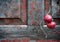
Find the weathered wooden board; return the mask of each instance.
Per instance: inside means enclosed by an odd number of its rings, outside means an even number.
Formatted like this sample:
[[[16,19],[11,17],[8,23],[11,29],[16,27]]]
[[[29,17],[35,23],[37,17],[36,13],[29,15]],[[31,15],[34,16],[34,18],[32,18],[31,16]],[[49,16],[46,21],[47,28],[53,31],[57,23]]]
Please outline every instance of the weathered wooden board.
[[[8,0],[0,0],[0,18],[20,18],[20,0],[10,0],[12,1]]]
[[[60,0],[52,0],[51,4],[52,6],[52,12],[53,18],[60,18]]]
[[[0,0],[0,25],[23,25],[21,24],[26,25],[27,24],[27,20],[26,9],[26,0]]]
[[[44,1],[42,0],[28,0],[28,25],[39,25],[41,21],[43,21],[44,9]]]
[[[36,39],[60,39],[59,35],[60,36],[60,29],[59,29],[60,27],[56,27],[56,29],[53,30],[47,28],[47,26],[45,26],[43,23],[44,23],[43,17],[44,17],[44,14],[47,14],[49,11],[50,10],[50,7],[51,5],[49,0],[29,0],[27,1],[27,0],[12,0],[11,4],[10,3],[8,5],[10,5],[10,8],[9,7],[8,8],[5,7],[5,6],[3,8],[1,8],[3,12],[2,12],[0,16],[0,39],[14,39],[14,38],[24,38],[24,37],[27,37],[34,40],[35,39],[36,40]],[[47,35],[47,38],[45,38],[45,34],[42,31],[40,26],[40,22],[42,22],[43,25],[44,25],[45,27],[43,28],[45,32],[46,31],[47,34],[49,34]],[[14,10],[13,8],[17,7],[18,6],[19,8],[18,8],[18,14],[16,14],[17,12],[14,12],[14,14],[9,13],[9,12],[11,12],[12,10]],[[5,10],[8,11],[8,13],[7,16],[5,16],[4,12],[5,13]],[[0,1],[4,3],[4,2],[10,2],[9,0],[6,1]],[[1,4],[0,6],[2,7],[4,4]],[[18,2],[16,3],[16,1]],[[24,26],[21,26],[24,25]],[[4,42],[4,41],[1,41]],[[1,5],[3,5],[1,6]],[[49,6],[47,7],[47,6]],[[5,9],[5,8],[7,8]],[[7,10],[7,9],[9,9]],[[2,13],[4,13],[2,14]],[[2,16],[2,15],[4,15]],[[21,22],[21,21],[23,21]],[[13,42],[11,41],[11,42]],[[14,3],[13,3],[14,2]],[[27,4],[28,3],[28,4]],[[16,6],[17,5],[17,6]],[[15,7],[14,6],[15,6]],[[12,9],[11,9],[12,8]],[[8,10],[9,10],[9,11]],[[13,13],[13,12],[12,12]],[[14,14],[15,14],[15,15]],[[38,41],[37,42],[38,42]]]

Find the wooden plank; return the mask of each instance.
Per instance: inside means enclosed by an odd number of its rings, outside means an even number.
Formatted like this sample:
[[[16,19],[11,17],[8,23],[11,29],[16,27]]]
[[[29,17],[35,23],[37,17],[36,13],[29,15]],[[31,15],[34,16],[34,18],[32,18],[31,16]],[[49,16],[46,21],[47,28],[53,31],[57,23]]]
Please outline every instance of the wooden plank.
[[[6,1],[8,0],[4,1],[5,0],[2,1],[0,0],[1,5],[0,6],[0,18],[20,18],[20,0],[15,0],[13,1],[14,0],[8,1],[10,0]]]
[[[28,25],[39,25],[39,24],[43,17],[43,12],[44,14],[43,10],[44,12],[44,4],[43,0],[28,0]],[[40,21],[40,19],[41,19],[41,20]]]
[[[27,25],[0,25],[0,27],[8,27],[6,28],[11,27],[27,27]]]

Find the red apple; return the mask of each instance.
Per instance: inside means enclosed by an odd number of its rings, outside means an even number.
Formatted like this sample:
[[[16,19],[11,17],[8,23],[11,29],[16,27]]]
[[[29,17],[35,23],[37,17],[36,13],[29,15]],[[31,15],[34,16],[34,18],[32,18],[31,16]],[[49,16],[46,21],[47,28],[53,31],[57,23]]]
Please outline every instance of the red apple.
[[[56,27],[56,23],[54,22],[50,22],[52,23],[48,23],[47,26],[48,28],[53,29]]]
[[[48,23],[52,22],[52,16],[48,14],[44,16],[44,20],[47,24]]]

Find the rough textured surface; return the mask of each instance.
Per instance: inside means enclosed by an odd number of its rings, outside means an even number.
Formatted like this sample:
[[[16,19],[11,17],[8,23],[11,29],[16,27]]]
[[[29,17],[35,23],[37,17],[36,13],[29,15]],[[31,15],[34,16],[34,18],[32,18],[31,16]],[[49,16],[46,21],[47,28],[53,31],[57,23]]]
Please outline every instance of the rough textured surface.
[[[20,18],[20,0],[10,0],[12,1],[8,0],[0,0],[0,18]]]
[[[8,40],[1,40],[0,42],[60,42],[60,40],[35,40],[23,39],[18,39],[10,40],[6,39]]]
[[[26,9],[26,0],[0,0],[0,25],[24,25],[25,24],[26,26],[27,22]]]
[[[39,25],[42,20],[43,22],[42,18],[44,13],[44,4],[43,0],[28,0],[28,25]]]
[[[47,32],[47,35],[48,33],[47,38],[45,38],[45,35],[40,28],[39,24],[40,26],[40,22],[42,22],[42,24],[43,24],[42,20],[43,21],[44,14],[47,14],[50,8],[49,9],[50,5],[50,1],[48,0],[27,0],[29,1],[25,0],[12,0],[10,3],[10,0],[7,0],[3,1],[5,0],[2,1],[0,0],[3,4],[0,5],[1,8],[0,9],[1,14],[0,15],[0,25],[3,25],[1,26],[0,27],[0,37],[1,41],[0,42],[48,42],[50,41],[48,40],[39,40],[42,39],[57,39],[55,40],[51,40],[50,42],[59,42],[58,39],[60,39],[59,35],[60,37],[60,29],[58,28],[57,28],[53,30],[48,29],[46,26],[46,28],[42,28]],[[15,25],[13,27],[9,27],[9,25]],[[27,39],[25,38],[24,40],[24,37],[29,37]],[[22,25],[28,25],[24,27],[25,26],[20,26]],[[4,25],[7,25],[7,27],[4,27]],[[30,41],[30,39],[33,40],[35,41]],[[7,3],[7,6],[4,5]],[[28,8],[27,6],[28,4]],[[16,13],[15,11],[16,9]],[[18,24],[19,26],[17,26]],[[4,39],[6,40],[3,40]]]

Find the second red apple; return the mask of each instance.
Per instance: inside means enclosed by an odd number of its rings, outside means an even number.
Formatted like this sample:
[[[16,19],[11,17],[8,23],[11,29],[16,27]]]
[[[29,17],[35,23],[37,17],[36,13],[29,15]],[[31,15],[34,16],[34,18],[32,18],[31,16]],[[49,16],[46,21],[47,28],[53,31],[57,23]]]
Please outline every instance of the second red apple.
[[[52,23],[48,23],[47,26],[49,29],[55,29],[56,25],[56,23],[54,22],[50,22]]]

